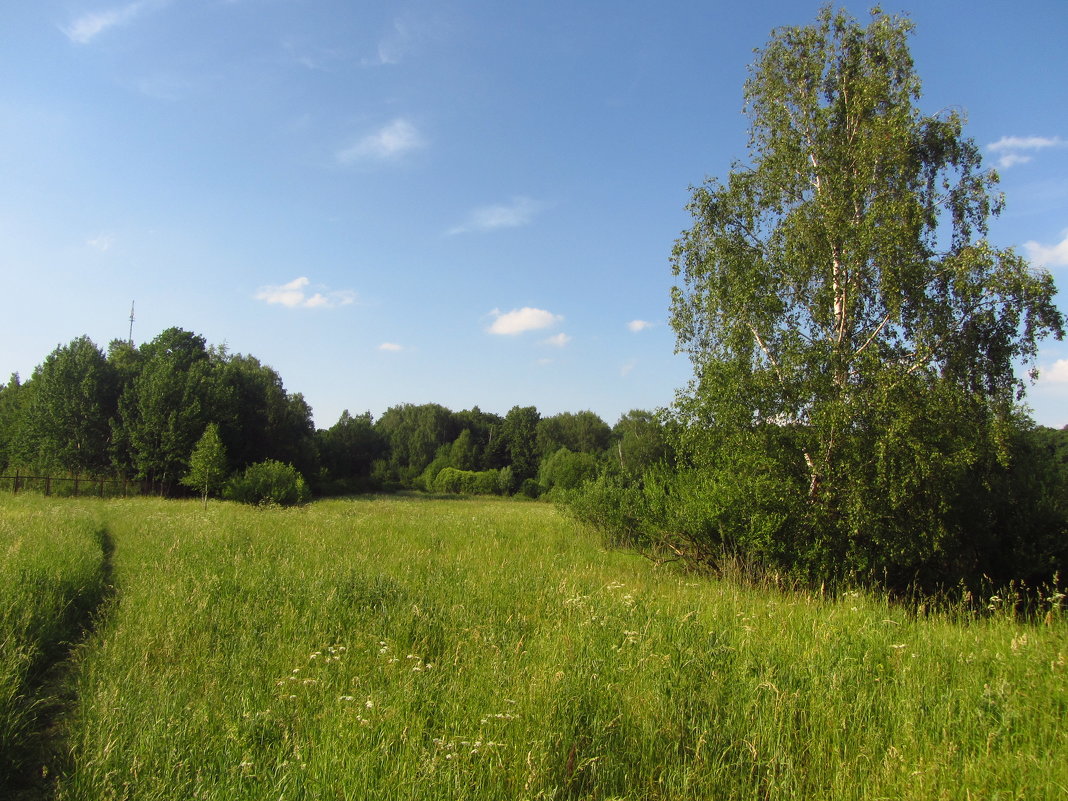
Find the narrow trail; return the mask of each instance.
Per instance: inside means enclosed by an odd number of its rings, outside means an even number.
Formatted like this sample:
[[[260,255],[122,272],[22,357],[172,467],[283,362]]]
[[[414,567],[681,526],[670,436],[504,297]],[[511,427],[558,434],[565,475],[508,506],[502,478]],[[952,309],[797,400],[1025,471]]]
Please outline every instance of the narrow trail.
[[[77,624],[80,634],[77,640],[66,645],[40,668],[36,678],[27,689],[26,696],[35,702],[35,724],[19,755],[23,768],[13,779],[3,795],[4,801],[50,801],[57,796],[57,782],[69,765],[68,727],[69,719],[77,701],[75,686],[78,652],[103,621],[102,613],[114,596],[113,567],[114,541],[105,528],[100,531],[102,591],[97,601],[82,612]]]

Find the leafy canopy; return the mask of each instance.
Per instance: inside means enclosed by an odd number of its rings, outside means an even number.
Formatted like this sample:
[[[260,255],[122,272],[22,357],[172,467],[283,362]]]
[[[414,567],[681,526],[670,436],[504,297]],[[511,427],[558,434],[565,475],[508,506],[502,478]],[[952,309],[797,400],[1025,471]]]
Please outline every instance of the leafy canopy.
[[[692,439],[688,452],[694,462],[737,460],[729,472],[784,476],[768,553],[782,547],[787,522],[801,515],[825,540],[807,535],[805,548],[829,564],[856,557],[857,570],[885,569],[887,555],[914,568],[917,560],[937,557],[902,535],[919,510],[946,537],[946,509],[960,502],[965,473],[1005,462],[1014,406],[1026,389],[1014,368],[1035,358],[1041,337],[1064,335],[1051,275],[1034,270],[1011,249],[998,249],[986,241],[988,219],[1002,208],[995,172],[983,170],[978,146],[963,134],[963,120],[955,110],[928,117],[917,108],[921,87],[907,43],[913,24],[875,9],[867,26],[828,6],[812,26],[778,29],[758,56],[745,85],[746,111],[750,120],[749,164],[736,163],[725,182],[711,178],[692,192],[693,226],[677,240],[671,261],[680,284],[673,289],[671,315],[679,350],[690,355],[696,377],[676,408]]]

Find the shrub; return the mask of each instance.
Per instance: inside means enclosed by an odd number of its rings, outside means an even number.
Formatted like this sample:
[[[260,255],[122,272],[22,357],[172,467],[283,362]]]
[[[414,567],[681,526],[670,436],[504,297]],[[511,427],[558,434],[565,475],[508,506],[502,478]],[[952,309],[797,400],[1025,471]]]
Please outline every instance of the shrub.
[[[526,478],[522,483],[517,494],[519,494],[532,499],[538,498],[542,492],[542,486],[535,480],[531,478]]]
[[[496,494],[498,490],[498,474],[496,470],[478,471],[461,470],[451,467],[447,467],[440,470],[430,485],[432,491],[445,494]]]
[[[224,498],[250,504],[276,504],[285,506],[306,503],[311,497],[303,476],[291,465],[273,460],[267,460],[249,466],[241,475],[233,478],[228,482],[224,490]]]
[[[599,470],[597,458],[593,454],[573,452],[563,446],[543,461],[539,474],[540,482],[545,489],[560,488],[566,490],[576,489],[585,483],[597,477]]]

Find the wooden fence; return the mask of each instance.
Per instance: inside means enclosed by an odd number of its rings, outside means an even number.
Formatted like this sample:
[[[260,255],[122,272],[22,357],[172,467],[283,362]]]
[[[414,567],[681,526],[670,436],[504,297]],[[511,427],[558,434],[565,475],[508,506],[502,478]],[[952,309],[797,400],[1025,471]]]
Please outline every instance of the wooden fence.
[[[125,478],[69,477],[22,475],[18,470],[12,475],[0,475],[0,491],[9,491],[15,493],[22,491],[40,492],[47,496],[53,495],[62,496],[128,497],[132,495],[149,495],[164,494],[165,488],[162,484]]]

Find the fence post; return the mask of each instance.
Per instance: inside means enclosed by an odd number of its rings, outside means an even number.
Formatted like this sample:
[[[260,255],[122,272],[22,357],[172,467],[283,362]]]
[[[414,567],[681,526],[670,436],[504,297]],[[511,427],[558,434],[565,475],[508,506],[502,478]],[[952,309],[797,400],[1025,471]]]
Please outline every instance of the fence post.
[[[18,469],[16,469],[15,474],[13,488],[13,494],[17,494],[19,487],[19,478],[20,478]]]

